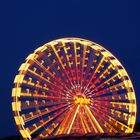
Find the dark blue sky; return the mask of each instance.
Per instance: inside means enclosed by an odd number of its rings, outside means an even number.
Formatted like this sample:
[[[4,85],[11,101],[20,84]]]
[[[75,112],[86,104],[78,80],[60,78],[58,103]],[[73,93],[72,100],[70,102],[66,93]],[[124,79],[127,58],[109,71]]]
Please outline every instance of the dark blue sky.
[[[140,1],[138,0],[79,0],[40,0],[42,1],[33,0],[17,1],[19,0],[11,1],[6,1],[0,2],[0,46],[1,50],[0,57],[1,62],[0,79],[0,138],[6,136],[19,134],[15,125],[11,108],[11,91],[13,86],[13,82],[14,78],[17,73],[19,67],[26,57],[37,48],[42,45],[49,41],[59,38],[66,37],[78,37],[87,39],[93,41],[102,45],[107,49],[113,53],[121,62],[124,66],[129,74],[133,83],[136,93],[138,108],[137,122],[140,121],[138,117],[140,114],[139,107],[140,109],[140,97],[139,93],[140,89],[140,63],[139,65],[140,57]]]

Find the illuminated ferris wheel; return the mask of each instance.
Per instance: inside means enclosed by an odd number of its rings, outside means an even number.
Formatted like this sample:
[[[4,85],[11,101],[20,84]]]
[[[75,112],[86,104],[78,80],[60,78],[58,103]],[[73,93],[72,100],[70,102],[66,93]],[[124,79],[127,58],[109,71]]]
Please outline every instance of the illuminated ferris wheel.
[[[16,124],[17,125],[22,136],[26,139],[30,139],[35,136],[37,138],[46,138],[49,136],[55,136],[63,134],[70,134],[74,133],[83,134],[91,133],[95,134],[104,133],[129,133],[133,131],[136,118],[136,102],[134,90],[132,84],[128,75],[124,68],[121,64],[111,53],[101,46],[93,42],[78,38],[63,38],[48,43],[40,47],[27,57],[25,63],[22,64],[19,69],[19,73],[15,78],[14,83],[14,87],[12,91],[13,102],[12,103],[12,107]]]

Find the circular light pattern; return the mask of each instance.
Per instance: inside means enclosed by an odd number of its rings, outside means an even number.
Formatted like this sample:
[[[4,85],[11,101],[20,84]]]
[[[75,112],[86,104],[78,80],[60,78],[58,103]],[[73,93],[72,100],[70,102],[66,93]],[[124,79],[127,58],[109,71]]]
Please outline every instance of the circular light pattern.
[[[40,47],[27,57],[25,63],[22,64],[19,69],[19,73],[15,78],[14,83],[14,87],[12,91],[13,102],[12,103],[12,107],[16,124],[17,125],[22,136],[26,139],[31,139],[32,137],[39,138],[45,138],[49,136],[54,136],[64,134],[70,134],[74,133],[81,134],[91,133],[95,134],[104,133],[129,133],[133,131],[136,118],[136,101],[133,86],[127,73],[121,64],[111,53],[101,46],[93,42],[78,38],[63,38],[48,43]]]

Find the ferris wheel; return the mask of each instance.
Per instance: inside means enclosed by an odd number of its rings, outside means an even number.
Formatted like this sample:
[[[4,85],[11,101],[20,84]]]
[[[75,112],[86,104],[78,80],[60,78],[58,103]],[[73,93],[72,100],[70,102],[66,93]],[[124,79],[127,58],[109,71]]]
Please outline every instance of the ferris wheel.
[[[25,139],[38,138],[46,138],[50,136],[55,136],[63,134],[70,134],[74,133],[83,134],[91,133],[95,134],[106,133],[129,133],[133,131],[136,118],[136,100],[134,90],[130,78],[122,65],[111,53],[101,46],[93,42],[84,39],[76,38],[63,38],[48,43],[40,47],[27,57],[25,62],[20,66],[18,75],[16,75],[14,82],[14,87],[12,91],[12,96],[13,100],[12,105],[12,109],[14,113],[14,118],[21,134]]]

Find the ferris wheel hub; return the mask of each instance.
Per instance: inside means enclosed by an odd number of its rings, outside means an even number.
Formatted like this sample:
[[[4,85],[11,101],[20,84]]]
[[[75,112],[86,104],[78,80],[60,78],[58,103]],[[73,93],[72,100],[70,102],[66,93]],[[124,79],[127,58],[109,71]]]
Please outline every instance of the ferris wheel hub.
[[[80,104],[90,104],[90,99],[89,98],[81,97],[76,97],[75,99],[75,103]]]

